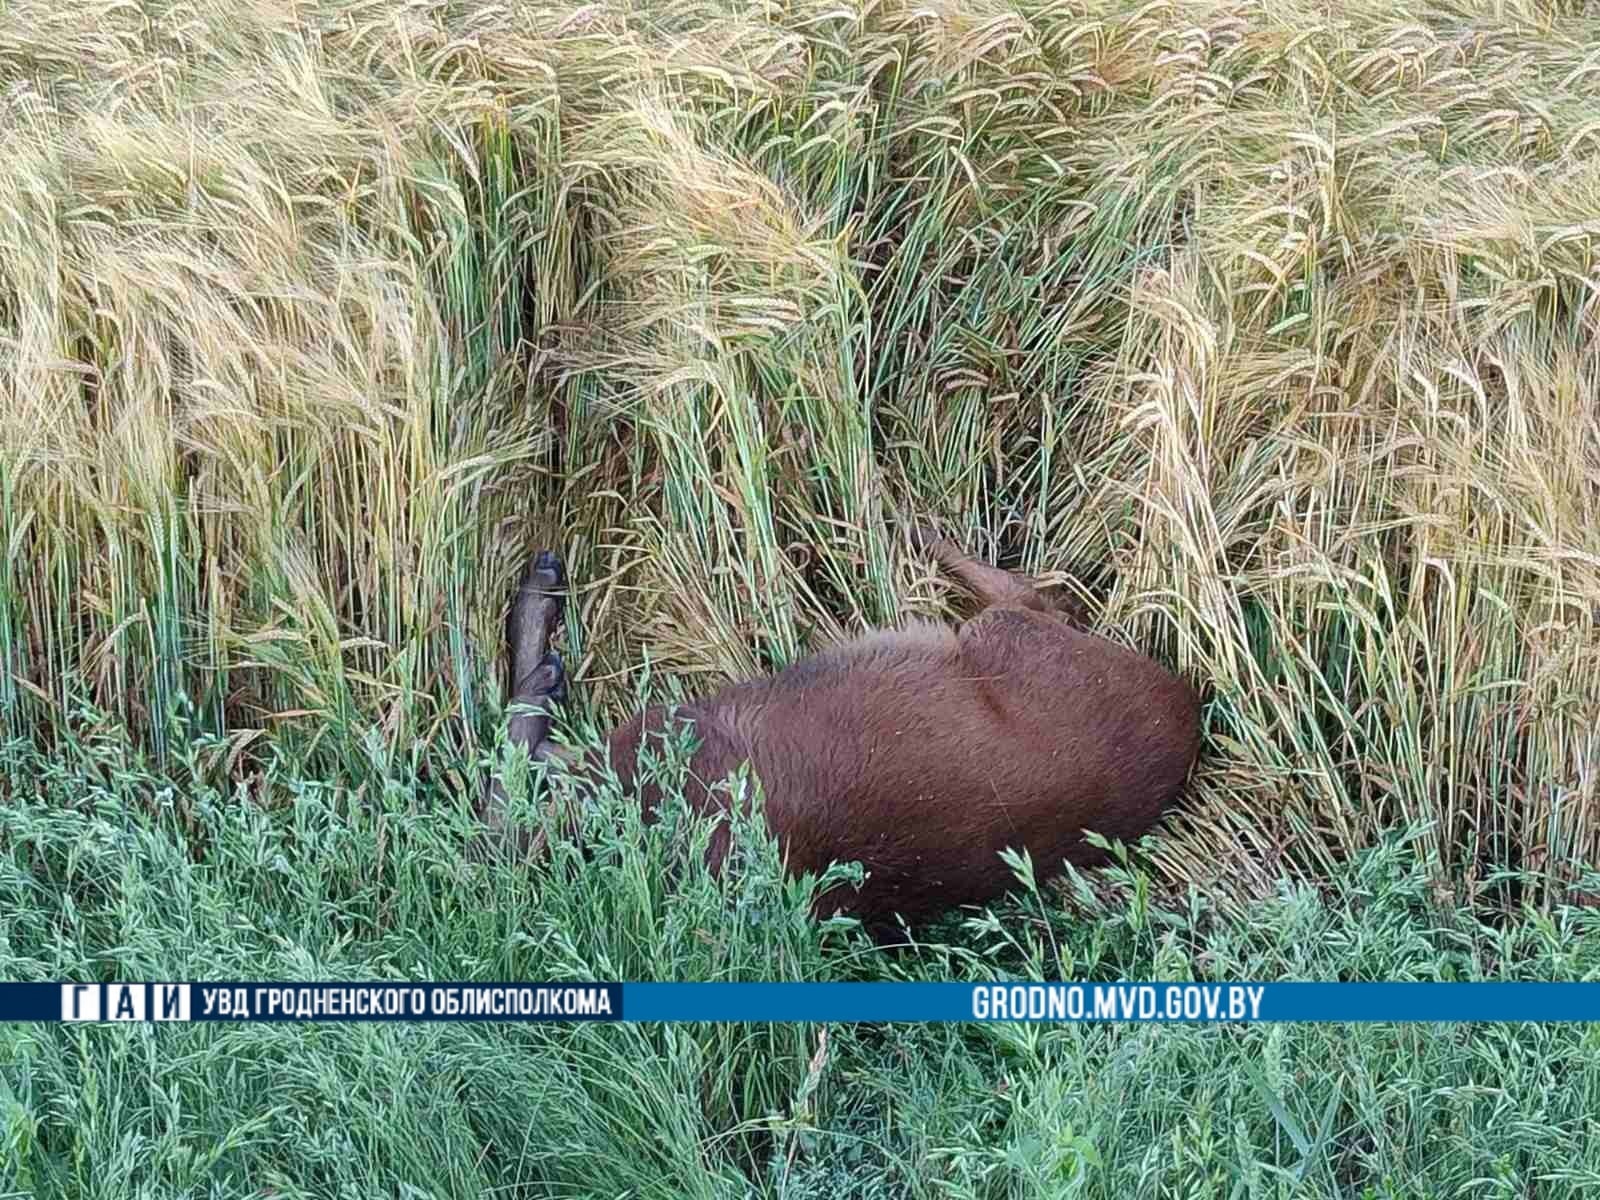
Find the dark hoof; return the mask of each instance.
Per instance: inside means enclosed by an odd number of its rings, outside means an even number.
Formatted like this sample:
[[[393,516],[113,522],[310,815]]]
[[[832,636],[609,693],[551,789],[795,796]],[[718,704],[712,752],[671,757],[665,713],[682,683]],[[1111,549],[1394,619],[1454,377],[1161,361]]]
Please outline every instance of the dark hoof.
[[[546,699],[553,705],[565,705],[568,695],[567,678],[562,658],[556,651],[550,650],[543,657],[530,682],[529,690],[534,696]]]
[[[519,590],[551,592],[564,589],[566,585],[566,573],[560,557],[553,551],[546,549],[538,552],[530,559],[519,586]]]
[[[512,603],[513,626],[524,628],[531,622],[541,621],[551,628],[562,613],[565,603],[566,573],[559,557],[551,550],[542,550],[531,557],[525,568]],[[546,640],[551,629],[547,628],[538,635]],[[518,639],[512,635],[513,644]]]
[[[549,649],[532,668],[518,677],[508,695],[509,702],[543,714],[547,718],[553,715],[557,709],[565,704],[568,696],[567,678],[561,655]],[[530,744],[530,749],[543,739],[543,730]]]

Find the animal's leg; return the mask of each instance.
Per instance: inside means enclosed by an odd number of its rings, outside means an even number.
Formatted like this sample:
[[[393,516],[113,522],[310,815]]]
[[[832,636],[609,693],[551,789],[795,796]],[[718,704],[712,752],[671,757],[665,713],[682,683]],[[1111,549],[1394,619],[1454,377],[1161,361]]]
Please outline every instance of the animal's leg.
[[[966,553],[927,526],[921,526],[915,531],[913,540],[918,550],[929,555],[971,592],[980,603],[980,610],[995,607],[1011,607],[1061,615],[1074,625],[1087,627],[1086,615],[1071,598],[1040,592],[1033,578],[987,564]]]
[[[551,551],[543,550],[532,556],[524,570],[506,618],[506,638],[510,669],[508,699],[532,693],[539,683],[533,677],[544,663],[552,636],[559,625],[564,608],[566,577],[559,557]]]
[[[553,759],[569,761],[572,755],[552,742],[548,736],[553,713],[567,698],[567,682],[561,656],[549,648],[550,638],[559,625],[565,602],[566,576],[559,557],[550,551],[540,551],[531,558],[523,573],[506,619],[506,635],[509,663],[509,683],[506,699],[510,714],[507,726],[508,741],[523,747],[534,761]],[[501,780],[495,775],[486,785],[479,815],[495,829],[503,828],[507,797]]]

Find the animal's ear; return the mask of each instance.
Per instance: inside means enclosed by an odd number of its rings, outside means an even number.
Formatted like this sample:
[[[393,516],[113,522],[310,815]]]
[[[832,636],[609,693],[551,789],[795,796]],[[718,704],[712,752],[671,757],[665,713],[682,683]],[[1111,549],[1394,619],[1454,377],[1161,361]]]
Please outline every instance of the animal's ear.
[[[939,547],[947,541],[938,526],[930,521],[923,520],[912,523],[909,532],[910,542],[914,552],[920,555],[935,555]]]
[[[1061,582],[1051,582],[1040,589],[1040,594],[1054,610],[1067,620],[1072,626],[1086,632],[1091,630],[1093,623],[1090,611],[1086,604],[1076,595],[1068,584]]]

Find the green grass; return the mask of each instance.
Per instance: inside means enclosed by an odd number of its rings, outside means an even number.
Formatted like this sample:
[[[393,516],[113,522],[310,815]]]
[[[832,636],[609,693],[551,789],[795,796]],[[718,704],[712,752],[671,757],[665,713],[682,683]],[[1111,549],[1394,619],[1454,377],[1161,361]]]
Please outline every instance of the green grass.
[[[1588,1025],[973,1026],[729,1025],[242,1025],[0,1028],[0,1195],[563,1196],[1581,1196],[1600,1181],[1600,1033]],[[646,830],[615,793],[588,816],[591,862],[559,839],[548,872],[474,859],[472,822],[461,804],[402,769],[360,777],[372,804],[290,773],[276,780],[287,800],[272,810],[133,764],[108,740],[67,765],[15,744],[6,751],[7,784],[36,794],[0,808],[0,978],[423,979],[1110,979],[1600,979],[1600,909],[1567,907],[1489,926],[1436,894],[1415,838],[1389,836],[1319,888],[1285,884],[1238,922],[1198,891],[1163,902],[1138,864],[1077,889],[1073,914],[1030,898],[947,929],[940,943],[887,957],[807,917],[808,885],[781,885],[776,847],[752,823],[736,834],[744,871],[712,880],[696,852],[710,826],[679,811]]]
[[[1581,3],[1048,2],[491,4],[485,0],[0,0],[0,735],[7,749],[0,812],[0,978],[81,975],[967,978],[994,971],[1224,977],[1591,977],[1600,811],[1600,427],[1595,291],[1600,203],[1600,17]],[[1594,1179],[1596,1044],[1581,1028],[882,1030],[707,1028],[555,1030],[320,1028],[4,1031],[0,1191],[87,1194],[716,1194],[1557,1195]],[[798,919],[804,901],[758,853],[737,882],[651,873],[683,850],[630,828],[600,860],[530,871],[478,862],[462,797],[497,750],[499,627],[509,583],[532,547],[559,547],[578,587],[565,638],[581,727],[792,659],[874,626],[949,613],[948,592],[905,547],[909,519],[936,519],[975,552],[1070,585],[1107,635],[1155,655],[1206,689],[1205,751],[1188,800],[1128,877],[889,958]]]

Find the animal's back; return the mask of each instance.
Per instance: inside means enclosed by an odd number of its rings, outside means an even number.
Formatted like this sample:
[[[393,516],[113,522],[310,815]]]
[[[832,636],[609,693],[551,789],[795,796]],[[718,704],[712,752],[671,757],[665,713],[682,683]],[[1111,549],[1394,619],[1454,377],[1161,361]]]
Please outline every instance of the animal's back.
[[[767,818],[795,871],[820,871],[833,861],[863,860],[871,875],[861,891],[835,890],[820,907],[844,909],[881,928],[896,912],[913,922],[955,904],[992,900],[1015,883],[998,853],[1007,846],[1029,850],[1042,877],[1067,860],[1087,866],[1100,856],[1081,839],[1085,828],[1127,840],[1150,828],[1184,781],[1198,749],[1198,707],[1192,689],[1153,661],[1071,627],[1061,616],[1015,608],[992,608],[956,632],[929,624],[876,634],[810,657],[767,679],[739,684],[679,710],[695,721],[703,746],[692,767],[701,780],[711,784],[748,757],[764,788]]]

